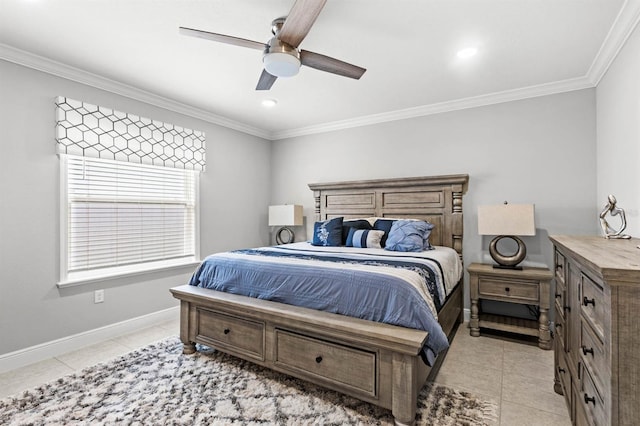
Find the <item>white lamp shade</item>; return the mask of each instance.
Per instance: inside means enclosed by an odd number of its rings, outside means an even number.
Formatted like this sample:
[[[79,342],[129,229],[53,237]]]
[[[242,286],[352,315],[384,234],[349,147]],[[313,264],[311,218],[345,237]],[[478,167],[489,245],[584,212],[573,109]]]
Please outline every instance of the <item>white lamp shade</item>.
[[[478,206],[478,231],[479,235],[514,236],[531,236],[535,235],[534,204],[502,204],[500,205]]]
[[[269,206],[269,226],[298,226],[303,225],[303,206],[299,205],[277,205],[275,206]]]
[[[297,57],[287,53],[279,52],[272,52],[264,55],[263,62],[265,70],[270,74],[277,77],[290,77],[298,74],[301,63]]]

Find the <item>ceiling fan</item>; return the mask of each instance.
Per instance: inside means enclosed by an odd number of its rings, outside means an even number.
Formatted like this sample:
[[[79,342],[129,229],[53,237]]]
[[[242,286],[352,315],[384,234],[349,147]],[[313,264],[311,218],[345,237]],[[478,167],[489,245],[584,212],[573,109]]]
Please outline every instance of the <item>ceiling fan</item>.
[[[183,27],[178,28],[181,34],[234,45],[244,47],[263,50],[263,62],[264,68],[255,90],[269,90],[278,77],[289,77],[297,74],[301,65],[327,72],[355,79],[359,79],[364,73],[366,69],[321,54],[299,49],[298,47],[308,33],[325,4],[327,0],[296,0],[288,16],[277,18],[272,22],[272,32],[274,36],[266,43],[249,40],[232,36]]]

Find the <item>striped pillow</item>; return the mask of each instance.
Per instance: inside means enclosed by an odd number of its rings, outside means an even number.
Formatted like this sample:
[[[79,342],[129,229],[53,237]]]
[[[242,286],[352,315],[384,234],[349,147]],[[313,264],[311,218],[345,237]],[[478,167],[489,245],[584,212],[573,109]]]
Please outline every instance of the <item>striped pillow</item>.
[[[381,248],[381,240],[384,235],[384,231],[376,230],[367,230],[352,228],[350,228],[347,238],[346,242],[346,246],[350,247],[365,248]]]

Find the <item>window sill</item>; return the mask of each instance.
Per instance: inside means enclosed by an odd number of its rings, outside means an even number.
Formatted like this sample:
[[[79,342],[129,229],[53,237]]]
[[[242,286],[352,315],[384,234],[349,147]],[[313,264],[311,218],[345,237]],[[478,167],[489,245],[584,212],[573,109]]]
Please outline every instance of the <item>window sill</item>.
[[[151,273],[168,271],[187,268],[193,268],[199,265],[202,261],[194,260],[190,260],[183,263],[173,264],[165,266],[153,266],[148,268],[106,275],[98,275],[68,279],[61,281],[56,284],[58,288],[66,288],[99,282],[112,280],[146,274]]]

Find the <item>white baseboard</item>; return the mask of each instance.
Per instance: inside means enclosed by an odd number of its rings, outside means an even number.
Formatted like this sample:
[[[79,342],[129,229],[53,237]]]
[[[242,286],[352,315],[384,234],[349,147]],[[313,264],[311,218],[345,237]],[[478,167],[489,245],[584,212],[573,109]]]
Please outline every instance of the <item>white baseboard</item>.
[[[113,338],[167,321],[177,319],[179,315],[179,306],[170,308],[84,332],[40,344],[8,353],[0,355],[0,373],[18,368],[72,351]]]
[[[464,308],[463,311],[464,318],[464,322],[467,322],[467,324],[470,320],[470,309],[468,308]]]

